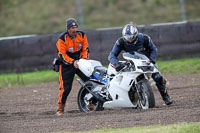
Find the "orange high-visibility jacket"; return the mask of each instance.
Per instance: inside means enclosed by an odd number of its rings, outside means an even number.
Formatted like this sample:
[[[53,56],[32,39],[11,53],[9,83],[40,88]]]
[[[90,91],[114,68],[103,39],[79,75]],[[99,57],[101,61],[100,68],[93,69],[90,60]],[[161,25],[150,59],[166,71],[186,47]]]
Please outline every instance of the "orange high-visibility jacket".
[[[81,58],[87,59],[89,55],[88,43],[87,38],[85,33],[81,31],[77,31],[76,38],[73,40],[71,40],[71,39],[68,32],[63,33],[58,40],[56,45],[58,50],[58,55],[60,59],[61,59],[63,63],[68,64],[74,63],[72,62],[75,60],[77,60]]]

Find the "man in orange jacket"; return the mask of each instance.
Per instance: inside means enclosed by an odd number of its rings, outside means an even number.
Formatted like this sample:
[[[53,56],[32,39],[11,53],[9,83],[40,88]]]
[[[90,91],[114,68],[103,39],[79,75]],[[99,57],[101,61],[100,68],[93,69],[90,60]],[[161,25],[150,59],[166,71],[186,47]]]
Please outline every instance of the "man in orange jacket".
[[[58,106],[56,114],[59,116],[63,114],[64,113],[64,109],[67,98],[71,90],[74,77],[75,73],[76,74],[84,81],[86,81],[90,79],[82,73],[78,68],[78,60],[82,58],[87,59],[89,55],[88,43],[86,35],[83,31],[78,31],[78,25],[77,21],[73,18],[70,18],[66,20],[66,32],[62,33],[58,40],[56,45],[58,50],[58,56],[61,61],[61,65],[59,67],[59,81],[60,85],[59,86],[60,90],[59,93]]]

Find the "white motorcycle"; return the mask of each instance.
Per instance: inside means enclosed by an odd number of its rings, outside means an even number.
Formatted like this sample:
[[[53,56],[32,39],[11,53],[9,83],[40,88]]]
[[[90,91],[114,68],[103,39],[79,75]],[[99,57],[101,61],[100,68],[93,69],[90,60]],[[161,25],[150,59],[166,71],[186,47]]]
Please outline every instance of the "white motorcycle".
[[[80,70],[87,76],[91,78],[90,80],[84,83],[81,79],[79,82],[82,86],[79,91],[77,99],[79,109],[83,112],[89,112],[103,110],[104,108],[127,107],[137,108],[140,107],[143,109],[147,109],[155,107],[155,101],[153,92],[149,82],[149,80],[153,72],[154,73],[159,72],[156,66],[152,63],[150,61],[146,56],[136,52],[132,54],[128,53],[123,53],[123,58],[127,61],[119,61],[126,66],[117,72],[112,64],[109,64],[108,69],[102,66],[102,65],[99,61],[91,60],[80,59],[78,63]]]

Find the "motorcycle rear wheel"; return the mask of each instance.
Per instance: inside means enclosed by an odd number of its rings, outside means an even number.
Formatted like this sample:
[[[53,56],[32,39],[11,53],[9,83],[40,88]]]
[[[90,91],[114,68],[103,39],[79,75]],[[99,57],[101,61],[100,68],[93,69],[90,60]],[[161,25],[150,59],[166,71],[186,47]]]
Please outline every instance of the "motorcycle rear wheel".
[[[86,82],[85,87],[83,87],[81,87],[81,89],[79,91],[77,99],[79,110],[82,112],[91,112],[103,110],[103,107],[101,106],[104,104],[94,98],[92,95],[93,94],[90,94],[86,88],[84,88],[87,87],[88,89],[93,90],[95,86],[94,85],[91,81],[87,81],[89,82]]]
[[[155,107],[155,100],[154,95],[152,89],[148,80],[144,79],[145,80],[141,80],[138,84],[140,88],[140,91],[138,95],[140,95],[141,99],[139,99],[139,103],[142,109],[147,109]]]

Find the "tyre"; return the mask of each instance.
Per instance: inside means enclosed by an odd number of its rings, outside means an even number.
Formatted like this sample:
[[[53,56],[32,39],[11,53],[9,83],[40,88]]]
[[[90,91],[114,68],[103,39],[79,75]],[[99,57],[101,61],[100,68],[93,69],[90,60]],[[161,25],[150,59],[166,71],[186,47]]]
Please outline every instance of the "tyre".
[[[155,100],[154,95],[152,89],[148,80],[145,79],[141,80],[138,84],[139,90],[138,94],[140,98],[139,99],[139,103],[142,109],[147,109],[155,107]]]
[[[104,104],[99,101],[94,98],[96,97],[93,97],[93,95],[89,93],[87,89],[84,87],[86,87],[92,91],[95,87],[94,83],[90,81],[86,82],[85,86],[80,88],[77,99],[79,110],[82,112],[90,112],[103,110],[103,107],[101,106]]]

